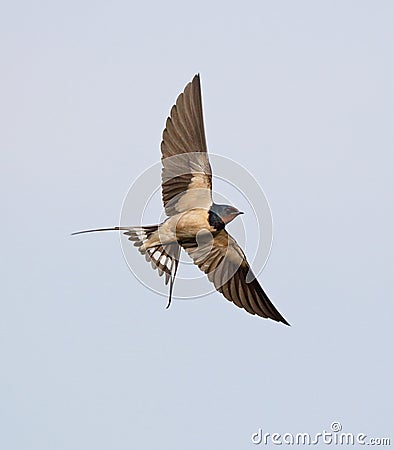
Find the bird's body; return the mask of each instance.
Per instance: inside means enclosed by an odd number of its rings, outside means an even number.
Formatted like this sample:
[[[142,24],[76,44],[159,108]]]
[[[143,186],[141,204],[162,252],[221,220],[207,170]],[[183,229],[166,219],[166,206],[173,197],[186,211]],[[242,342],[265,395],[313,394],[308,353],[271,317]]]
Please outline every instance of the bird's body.
[[[140,248],[145,249],[161,244],[167,244],[175,242],[180,242],[195,238],[200,231],[206,230],[212,233],[216,232],[215,228],[210,225],[208,219],[209,215],[209,211],[203,208],[195,208],[172,216],[159,225],[158,229],[153,233],[149,237]]]
[[[83,231],[78,233],[94,231],[121,230],[161,275],[165,274],[166,283],[170,282],[169,302],[171,301],[172,291],[179,261],[181,249],[185,250],[200,269],[206,274],[217,290],[233,303],[251,313],[288,324],[271,302],[253,274],[242,250],[236,242],[225,230],[226,225],[242,213],[232,206],[214,204],[212,197],[212,175],[206,146],[199,75],[196,75],[179,96],[167,120],[161,145],[162,155],[162,194],[165,210],[168,217],[165,221],[158,225],[132,227],[118,227]]]

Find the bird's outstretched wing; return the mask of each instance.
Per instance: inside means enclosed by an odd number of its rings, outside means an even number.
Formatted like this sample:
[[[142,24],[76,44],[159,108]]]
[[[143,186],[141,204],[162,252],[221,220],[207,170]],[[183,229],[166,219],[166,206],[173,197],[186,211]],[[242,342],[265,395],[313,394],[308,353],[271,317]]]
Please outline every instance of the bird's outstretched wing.
[[[183,247],[200,269],[206,273],[209,279],[214,285],[217,291],[223,294],[225,298],[231,301],[239,307],[244,309],[251,314],[256,314],[262,317],[271,319],[289,325],[288,323],[274,306],[253,274],[242,250],[234,239],[225,230],[221,230],[214,238],[210,233],[206,232],[205,237],[200,233],[196,240],[192,240],[188,242],[182,243]]]
[[[212,204],[212,178],[211,169],[208,157],[203,118],[200,78],[197,74],[189,84],[185,87],[184,92],[180,94],[171,110],[170,115],[167,119],[161,144],[162,158],[162,198],[166,213],[170,216],[190,209],[199,207],[209,209]]]

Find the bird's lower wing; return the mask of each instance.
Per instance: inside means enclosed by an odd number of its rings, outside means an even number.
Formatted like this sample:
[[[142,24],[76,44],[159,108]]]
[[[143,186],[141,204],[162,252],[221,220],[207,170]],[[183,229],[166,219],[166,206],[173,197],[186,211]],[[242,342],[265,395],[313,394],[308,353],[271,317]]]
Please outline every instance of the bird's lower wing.
[[[194,262],[200,269],[206,273],[209,279],[214,285],[217,291],[223,294],[225,298],[229,300],[239,307],[244,309],[251,314],[255,314],[264,318],[268,318],[289,325],[288,323],[274,306],[253,274],[242,250],[233,238],[224,230],[223,230],[214,237],[207,235],[206,239],[202,238],[197,241],[191,241],[182,243],[183,248],[190,255]]]

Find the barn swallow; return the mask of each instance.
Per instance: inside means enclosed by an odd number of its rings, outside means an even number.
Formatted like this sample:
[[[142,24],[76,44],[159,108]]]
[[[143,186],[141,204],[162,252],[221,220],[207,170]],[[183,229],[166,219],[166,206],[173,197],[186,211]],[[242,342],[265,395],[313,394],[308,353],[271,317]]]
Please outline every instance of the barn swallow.
[[[251,314],[274,320],[289,325],[272,303],[251,270],[244,253],[233,237],[225,229],[226,225],[243,213],[236,208],[228,205],[215,204],[212,198],[212,173],[208,155],[204,127],[200,78],[198,73],[178,97],[167,119],[161,142],[162,166],[162,197],[167,219],[158,225],[131,227],[118,227],[81,231],[73,234],[101,231],[118,230],[122,231],[146,259],[158,271],[160,276],[165,275],[165,284],[170,283],[168,308],[170,304],[179,261],[181,249],[184,249],[194,262],[208,277],[215,287],[224,297]]]

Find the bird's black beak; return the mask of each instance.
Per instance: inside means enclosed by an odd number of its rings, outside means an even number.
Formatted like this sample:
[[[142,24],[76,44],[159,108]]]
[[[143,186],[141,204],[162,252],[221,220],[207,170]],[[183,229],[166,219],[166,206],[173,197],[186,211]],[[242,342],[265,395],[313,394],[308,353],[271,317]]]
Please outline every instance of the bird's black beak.
[[[245,213],[241,211],[238,211],[239,216],[240,215]]]

